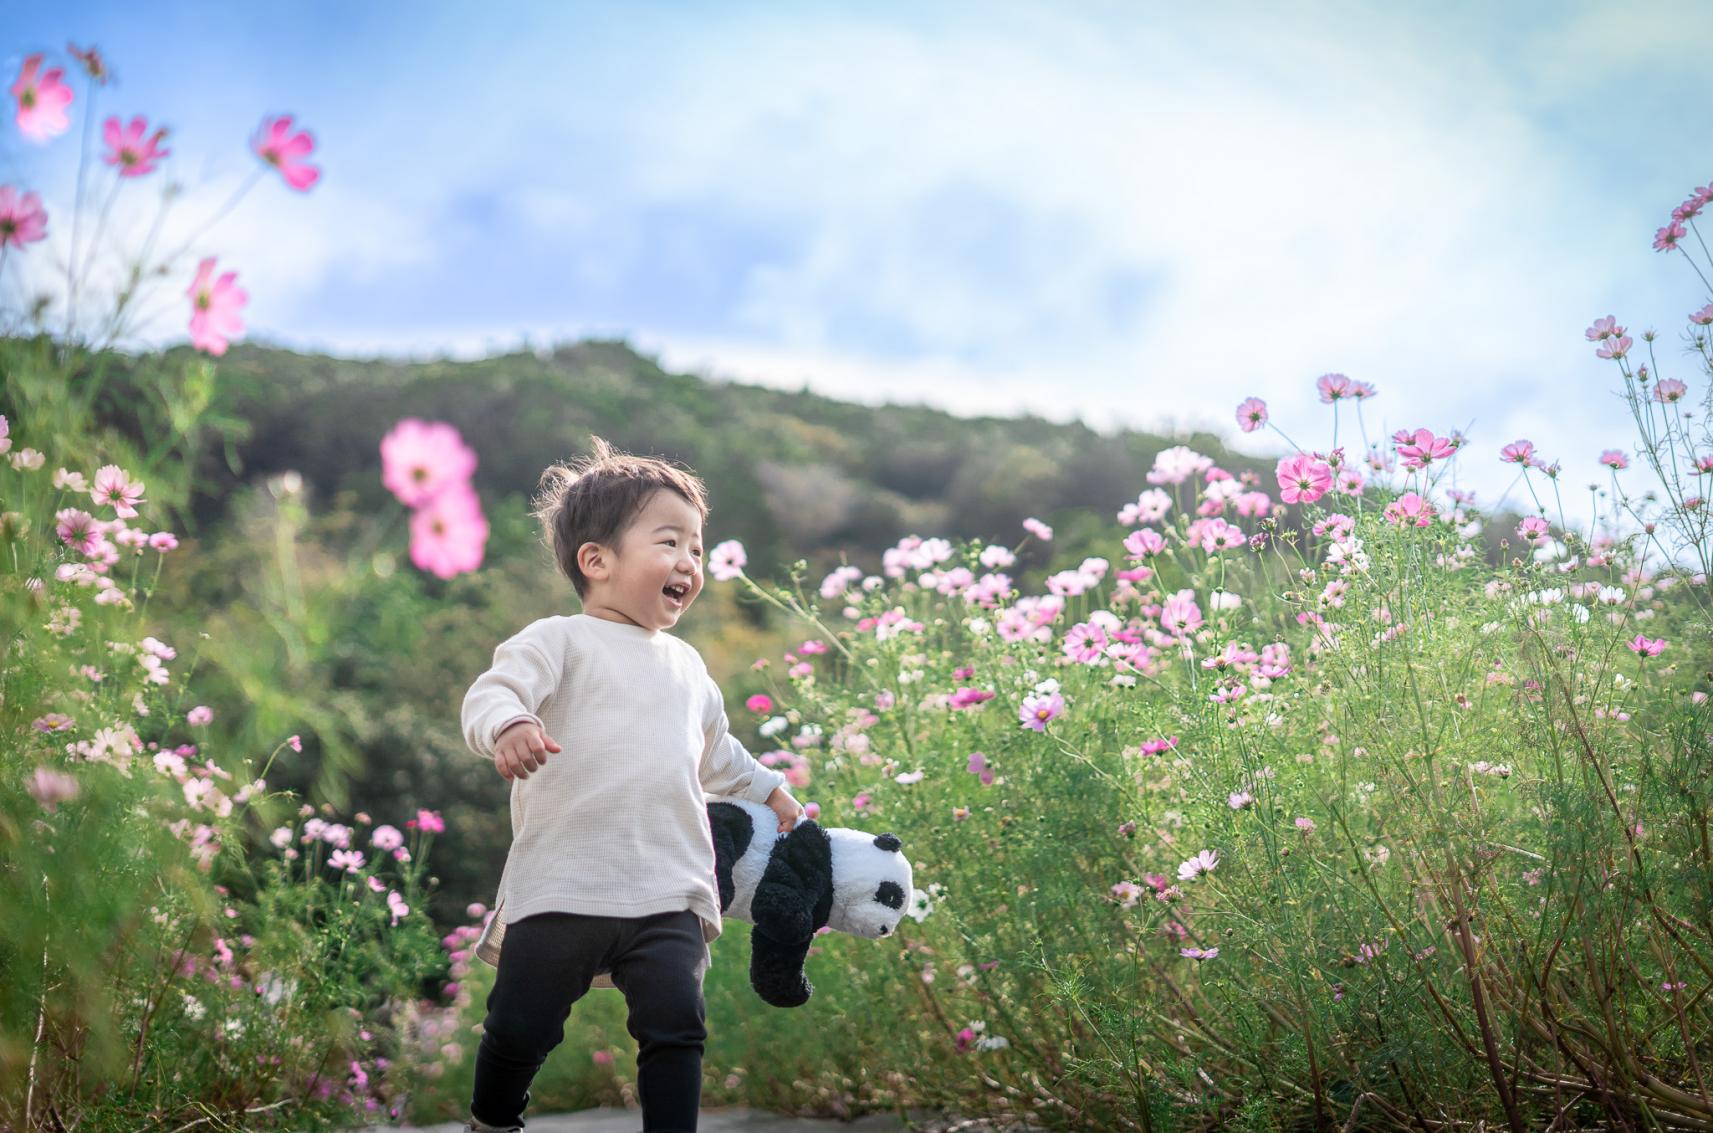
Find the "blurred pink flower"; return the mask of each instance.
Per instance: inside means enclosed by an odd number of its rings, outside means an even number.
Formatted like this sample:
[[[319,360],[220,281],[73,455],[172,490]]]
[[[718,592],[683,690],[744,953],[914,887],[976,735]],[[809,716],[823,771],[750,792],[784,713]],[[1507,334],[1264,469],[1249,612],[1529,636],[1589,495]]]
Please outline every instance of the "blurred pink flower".
[[[187,724],[194,727],[204,726],[211,722],[213,718],[212,710],[204,705],[199,705],[190,710],[186,717]]]
[[[1430,429],[1416,429],[1413,434],[1403,431],[1396,435],[1397,452],[1407,469],[1425,469],[1435,460],[1447,458],[1455,452],[1457,447],[1452,438],[1436,436]]]
[[[1332,487],[1333,477],[1330,465],[1307,454],[1299,453],[1278,462],[1276,476],[1280,489],[1280,497],[1283,502],[1293,504],[1298,503],[1309,504],[1319,499]]]
[[[987,764],[984,752],[976,751],[969,755],[967,763],[967,769],[970,773],[975,774],[983,785],[992,785],[995,777],[992,768]]]
[[[1606,359],[1616,359],[1624,357],[1633,344],[1633,340],[1628,335],[1621,335],[1610,339],[1596,351],[1597,358]]]
[[[709,576],[718,581],[730,581],[742,576],[744,567],[747,563],[747,555],[741,543],[736,540],[726,540],[713,547],[708,555],[706,570]]]
[[[296,733],[288,738],[287,743],[292,747],[294,751],[301,753],[302,749],[301,739]]]
[[[1124,541],[1124,547],[1130,559],[1136,560],[1156,555],[1165,550],[1166,542],[1159,532],[1152,528],[1144,527],[1129,534]]]
[[[28,787],[30,793],[45,810],[52,812],[56,810],[59,803],[76,797],[79,791],[79,783],[73,776],[38,765]]]
[[[1374,397],[1377,393],[1376,387],[1369,383],[1363,382],[1352,382],[1347,394],[1351,398],[1359,401]]]
[[[1218,851],[1203,849],[1195,856],[1180,864],[1177,871],[1178,878],[1185,881],[1192,880],[1201,874],[1213,872],[1219,864]]]
[[[0,188],[0,250],[10,244],[22,249],[25,243],[44,240],[47,216],[38,193],[32,191],[20,195],[13,186],[3,184]]]
[[[1385,506],[1382,517],[1400,527],[1411,525],[1418,527],[1428,527],[1435,516],[1435,511],[1430,501],[1414,491],[1404,494]]]
[[[252,140],[252,150],[264,161],[277,169],[290,187],[299,191],[306,191],[316,183],[320,175],[320,168],[308,164],[305,159],[314,151],[314,139],[307,130],[292,133],[293,116],[288,115],[265,119]]]
[[[404,842],[403,834],[394,826],[383,824],[375,828],[371,835],[371,844],[378,850],[384,853],[388,853],[402,846]]]
[[[216,279],[214,275],[215,258],[209,257],[200,262],[197,273],[186,294],[192,301],[193,312],[189,325],[193,347],[218,357],[226,352],[230,339],[242,334],[244,329],[239,312],[248,300],[247,293],[236,285],[236,272],[225,272]]]
[[[1550,526],[1544,518],[1537,516],[1524,517],[1519,523],[1516,532],[1518,537],[1532,544],[1538,545],[1544,543],[1550,536]]]
[[[449,579],[460,573],[473,571],[482,564],[489,526],[476,493],[467,483],[460,482],[446,488],[412,514],[410,522],[411,534],[410,557],[416,566],[443,579]]]
[[[101,467],[96,473],[94,485],[90,492],[95,505],[113,505],[117,516],[124,518],[134,518],[139,514],[134,505],[143,501],[145,485],[141,482],[131,482],[126,472],[117,464],[109,464]]]
[[[1704,326],[1713,325],[1713,303],[1709,303],[1701,309],[1691,313],[1688,317],[1690,322],[1696,325]]]
[[[1674,219],[1668,225],[1657,230],[1652,246],[1655,251],[1663,251],[1668,252],[1676,249],[1678,244],[1688,233],[1684,226]]]
[[[1329,373],[1317,378],[1316,385],[1322,403],[1332,404],[1351,395],[1351,380],[1343,374]]]
[[[416,818],[406,824],[421,830],[425,833],[439,834],[444,832],[446,828],[444,820],[438,812],[425,809],[419,809]]]
[[[1132,881],[1122,881],[1111,886],[1111,892],[1114,899],[1118,901],[1121,908],[1130,908],[1136,906],[1143,891],[1141,887]]]
[[[399,419],[381,440],[382,482],[405,506],[415,508],[426,505],[450,485],[469,482],[478,464],[477,455],[463,440],[459,431],[449,423],[439,421],[429,422],[413,417]]]
[[[1031,534],[1043,541],[1051,541],[1054,536],[1053,528],[1036,518],[1030,517],[1022,521],[1022,526]]]
[[[145,140],[147,121],[143,116],[134,116],[129,125],[122,128],[118,116],[110,116],[104,122],[103,139],[110,151],[102,157],[105,163],[116,167],[120,177],[138,177],[153,171],[158,161],[171,153],[160,145],[167,136],[167,129],[159,128]]]
[[[1265,402],[1258,398],[1250,397],[1239,404],[1236,409],[1236,418],[1242,431],[1246,433],[1254,432],[1268,421],[1268,410]]]
[[[755,694],[748,698],[745,703],[746,709],[752,712],[760,714],[766,714],[771,712],[774,706],[773,700],[765,694]]]
[[[1199,962],[1216,958],[1219,954],[1219,948],[1215,947],[1207,949],[1192,947],[1184,947],[1179,949],[1181,956],[1195,960]]]
[[[1629,463],[1627,455],[1619,450],[1605,450],[1600,454],[1599,463],[1610,468],[1615,471],[1627,468]]]
[[[327,863],[330,867],[346,872],[354,873],[361,869],[365,863],[365,856],[361,851],[345,849],[336,849],[330,854]]]
[[[1687,385],[1682,381],[1675,379],[1661,379],[1654,388],[1654,396],[1658,401],[1668,404],[1674,403],[1682,399],[1687,394]]]
[[[1521,439],[1505,446],[1501,450],[1501,462],[1520,464],[1526,466],[1531,464],[1534,458],[1535,448],[1531,440]]]
[[[1622,336],[1625,332],[1625,328],[1618,327],[1614,316],[1609,315],[1605,317],[1596,319],[1590,327],[1585,330],[1585,335],[1588,341],[1602,341],[1609,338]]]
[[[66,131],[70,125],[66,107],[73,101],[73,90],[63,82],[63,69],[57,67],[42,71],[43,53],[27,56],[20,73],[10,90],[17,100],[16,122],[22,134],[33,141],[44,142]]]
[[[390,925],[396,926],[400,920],[410,912],[410,907],[397,891],[389,891],[386,899],[389,911],[391,915]]]
[[[1666,639],[1650,639],[1639,633],[1635,638],[1627,643],[1628,648],[1639,656],[1648,657],[1657,657],[1662,653],[1667,644]]]
[[[1203,625],[1203,614],[1195,600],[1193,590],[1184,589],[1167,598],[1162,605],[1159,620],[1163,630],[1174,637],[1182,639]]]
[[[84,555],[90,555],[104,542],[100,521],[89,513],[79,509],[66,508],[56,512],[56,533],[63,543]]]

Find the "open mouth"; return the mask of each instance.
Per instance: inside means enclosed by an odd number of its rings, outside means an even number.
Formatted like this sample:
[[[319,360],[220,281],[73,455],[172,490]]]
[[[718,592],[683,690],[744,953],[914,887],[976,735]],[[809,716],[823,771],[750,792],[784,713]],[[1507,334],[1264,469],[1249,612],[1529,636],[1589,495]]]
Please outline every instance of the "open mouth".
[[[663,588],[663,593],[673,605],[683,607],[688,599],[689,589],[688,584],[674,583]]]

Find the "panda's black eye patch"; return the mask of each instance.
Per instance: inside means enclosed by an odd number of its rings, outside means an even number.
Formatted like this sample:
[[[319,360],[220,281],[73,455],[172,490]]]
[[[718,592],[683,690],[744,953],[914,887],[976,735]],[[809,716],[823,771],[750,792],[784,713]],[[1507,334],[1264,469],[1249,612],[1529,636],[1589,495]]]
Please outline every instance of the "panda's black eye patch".
[[[875,899],[879,904],[895,910],[903,907],[905,895],[900,885],[891,881],[885,881],[880,884],[875,895]]]

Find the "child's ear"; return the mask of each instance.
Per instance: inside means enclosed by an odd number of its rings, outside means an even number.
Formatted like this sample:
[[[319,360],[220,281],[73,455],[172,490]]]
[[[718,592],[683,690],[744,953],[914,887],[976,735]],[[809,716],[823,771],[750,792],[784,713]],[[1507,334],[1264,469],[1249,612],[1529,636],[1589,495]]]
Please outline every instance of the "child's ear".
[[[591,541],[580,545],[577,554],[577,564],[586,578],[605,581],[610,573],[611,553],[601,544]]]

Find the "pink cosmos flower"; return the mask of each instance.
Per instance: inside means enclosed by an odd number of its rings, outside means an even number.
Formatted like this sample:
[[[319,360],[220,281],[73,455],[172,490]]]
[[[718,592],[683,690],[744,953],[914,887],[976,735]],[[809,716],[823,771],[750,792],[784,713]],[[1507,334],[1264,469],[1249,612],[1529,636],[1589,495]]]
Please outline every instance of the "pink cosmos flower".
[[[449,486],[412,514],[410,524],[411,534],[410,557],[416,566],[443,579],[477,569],[483,560],[489,527],[477,495],[466,481]]]
[[[1157,555],[1166,549],[1166,543],[1160,533],[1151,528],[1142,528],[1129,534],[1124,541],[1124,547],[1130,559],[1136,560]]]
[[[1403,430],[1394,439],[1399,441],[1397,451],[1407,469],[1425,469],[1435,460],[1447,458],[1455,452],[1457,447],[1452,438],[1437,437],[1430,429],[1422,428],[1411,434]]]
[[[85,556],[92,555],[104,541],[100,521],[89,513],[79,509],[67,508],[56,512],[56,535],[65,544]]]
[[[1278,462],[1276,476],[1280,489],[1280,499],[1286,503],[1312,503],[1319,499],[1332,487],[1333,475],[1330,465],[1308,454],[1299,453]]]
[[[320,175],[320,169],[307,163],[306,159],[314,151],[314,140],[308,130],[292,133],[293,116],[288,115],[265,119],[254,136],[251,145],[257,156],[278,170],[291,188],[300,191],[306,191],[316,183]]]
[[[1316,385],[1321,401],[1327,404],[1333,404],[1342,399],[1351,395],[1351,380],[1343,374],[1329,373],[1317,378]]]
[[[1633,340],[1627,335],[1610,338],[1596,352],[1597,357],[1610,360],[1624,357],[1633,344]]]
[[[1532,544],[1539,545],[1545,542],[1550,536],[1550,526],[1544,518],[1536,516],[1529,516],[1521,520],[1516,531],[1518,537]]]
[[[1635,638],[1627,643],[1628,648],[1641,657],[1657,657],[1662,653],[1667,644],[1666,639],[1650,639],[1639,633]]]
[[[1706,475],[1713,474],[1713,454],[1697,455],[1691,469],[1692,474],[1699,475]]]
[[[1022,526],[1031,534],[1043,541],[1051,541],[1054,535],[1053,528],[1036,518],[1030,517],[1022,521]]]
[[[421,830],[425,833],[434,834],[444,833],[446,828],[444,820],[438,812],[425,809],[419,809],[416,817],[410,824]]]
[[[1251,397],[1238,404],[1236,411],[1236,417],[1241,430],[1246,433],[1254,432],[1268,421],[1268,410],[1265,402],[1259,398]]]
[[[110,504],[120,518],[134,518],[139,514],[134,505],[143,501],[144,483],[129,481],[127,473],[117,464],[109,464],[101,467],[96,473],[94,485],[90,492],[92,499],[97,506]]]
[[[1521,439],[1503,447],[1501,451],[1501,462],[1522,464],[1526,466],[1532,464],[1535,451],[1535,447],[1531,440]]]
[[[214,275],[215,257],[201,260],[196,276],[185,294],[191,299],[193,311],[189,325],[193,347],[217,357],[226,353],[230,339],[243,333],[244,328],[239,312],[248,300],[247,293],[236,285],[236,272],[225,272],[216,279]]]
[[[774,701],[765,694],[755,694],[748,698],[745,703],[746,709],[754,713],[766,715],[774,709]]]
[[[1625,328],[1618,327],[1614,316],[1609,315],[1603,318],[1596,319],[1590,327],[1585,330],[1585,335],[1588,341],[1595,342],[1621,336],[1625,333]]]
[[[414,417],[404,417],[381,439],[382,482],[405,506],[413,508],[424,506],[449,486],[468,483],[477,467],[477,455],[463,440],[459,431],[449,423],[439,421],[427,422]]]
[[[1199,962],[1214,959],[1219,955],[1219,947],[1205,949],[1193,947],[1183,947],[1179,949],[1181,956],[1195,960]]]
[[[1386,506],[1383,513],[1385,519],[1400,527],[1411,525],[1418,527],[1428,527],[1436,514],[1430,501],[1416,492],[1407,492]]]
[[[1666,404],[1672,404],[1682,399],[1687,394],[1687,385],[1682,381],[1675,379],[1661,379],[1654,388],[1654,395],[1657,400]]]
[[[1599,463],[1614,470],[1622,470],[1628,467],[1629,462],[1626,454],[1619,450],[1605,450],[1600,454]]]
[[[1192,590],[1184,589],[1167,598],[1162,605],[1159,619],[1162,629],[1175,638],[1185,638],[1203,625],[1203,616]]]
[[[394,826],[383,824],[375,828],[371,836],[371,843],[375,848],[383,853],[389,853],[404,844],[404,838],[401,832]]]
[[[190,710],[186,717],[187,724],[194,727],[207,725],[213,718],[212,710],[204,705],[199,705]]]
[[[1241,547],[1246,544],[1246,537],[1242,531],[1225,520],[1217,517],[1206,520],[1206,525],[1202,528],[1199,543],[1202,549],[1210,553],[1215,553]],[[1327,479],[1330,485],[1330,471]]]
[[[1369,383],[1352,381],[1347,394],[1351,398],[1359,401],[1374,397],[1377,393],[1376,387]]]
[[[992,785],[995,777],[992,769],[987,763],[984,753],[976,751],[970,754],[967,763],[967,769],[970,773],[975,774],[984,786]]]
[[[12,185],[0,186],[0,249],[12,244],[22,249],[25,243],[44,240],[47,216],[38,193],[30,192],[20,195]]]
[[[1191,880],[1205,873],[1214,872],[1219,862],[1217,851],[1203,849],[1195,856],[1180,864],[1177,871],[1178,879],[1186,881]]]
[[[1696,325],[1704,326],[1713,325],[1713,303],[1710,303],[1698,311],[1692,312],[1688,317],[1690,322]]]
[[[1652,246],[1654,250],[1668,252],[1676,249],[1679,242],[1689,234],[1681,222],[1674,220],[1668,225],[1657,230]]]
[[[143,116],[135,116],[128,125],[122,128],[118,116],[111,116],[104,122],[103,139],[110,151],[102,157],[105,163],[116,167],[120,177],[138,177],[153,171],[158,161],[171,153],[160,145],[167,136],[166,128],[159,128],[145,140],[147,121]]]
[[[1056,691],[1044,696],[1032,695],[1024,699],[1019,710],[1020,726],[1039,732],[1044,732],[1048,723],[1061,715],[1064,709],[1063,697]]]
[[[17,100],[16,122],[21,132],[32,141],[44,142],[66,131],[69,126],[67,108],[73,100],[73,90],[62,81],[64,72],[62,68],[41,69],[44,55],[39,53],[26,57],[22,70],[10,90]]]
[[[1365,481],[1362,475],[1353,467],[1347,467],[1340,470],[1335,479],[1335,490],[1342,494],[1353,496],[1362,495],[1365,489]]]
[[[740,541],[734,540],[726,540],[713,547],[708,555],[706,570],[709,576],[718,581],[731,581],[743,575],[743,569],[747,563],[747,555]]]

